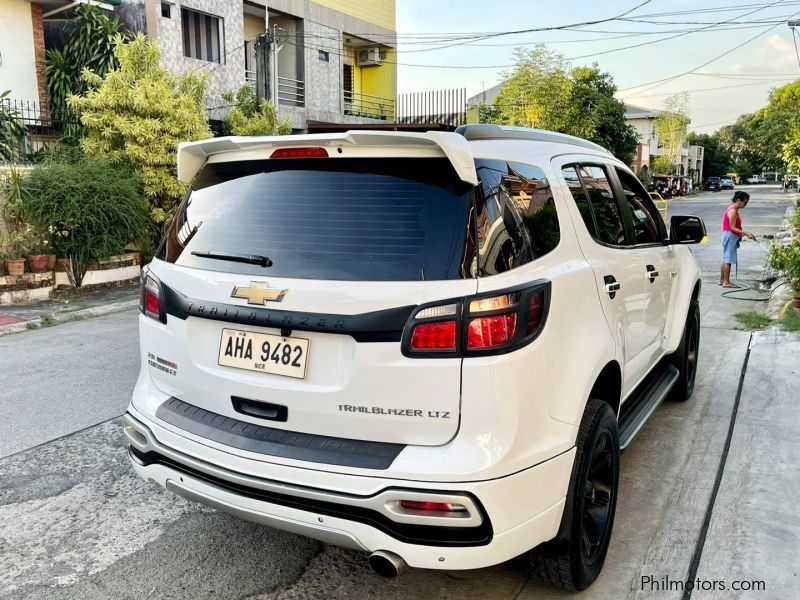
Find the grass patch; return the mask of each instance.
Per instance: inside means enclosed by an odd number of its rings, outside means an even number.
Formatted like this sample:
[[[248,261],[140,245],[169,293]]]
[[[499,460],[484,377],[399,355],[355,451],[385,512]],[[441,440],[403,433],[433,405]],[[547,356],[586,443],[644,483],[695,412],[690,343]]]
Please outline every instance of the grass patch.
[[[795,332],[800,331],[800,312],[793,309],[789,309],[786,313],[784,317],[781,321],[781,325],[784,331]]]
[[[38,329],[38,324],[34,322],[30,321],[25,324],[26,329],[31,330]]]
[[[49,315],[42,315],[40,318],[42,327],[52,326],[55,322],[55,320]]]
[[[752,330],[756,330],[765,328],[771,323],[771,319],[766,315],[756,311],[748,311],[746,312],[735,313],[734,317],[745,329]]]

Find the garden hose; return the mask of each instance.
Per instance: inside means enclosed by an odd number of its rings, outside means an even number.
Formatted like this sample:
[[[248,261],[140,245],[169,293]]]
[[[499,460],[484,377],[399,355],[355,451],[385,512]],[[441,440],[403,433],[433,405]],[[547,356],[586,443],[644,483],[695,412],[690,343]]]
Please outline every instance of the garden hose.
[[[787,281],[783,281],[774,285],[769,290],[767,297],[739,297],[732,295],[735,294],[746,292],[753,289],[751,285],[738,281],[738,262],[735,265],[735,273],[732,280],[741,287],[723,292],[721,296],[728,299],[749,301],[754,302],[765,302],[771,299],[775,290],[784,285],[786,285]],[[757,241],[758,245],[766,252],[770,252],[762,243]]]

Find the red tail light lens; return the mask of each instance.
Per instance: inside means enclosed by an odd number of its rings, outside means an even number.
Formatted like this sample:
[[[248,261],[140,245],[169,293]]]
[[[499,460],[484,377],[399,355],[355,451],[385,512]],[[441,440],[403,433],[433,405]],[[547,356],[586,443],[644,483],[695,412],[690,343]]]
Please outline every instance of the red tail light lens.
[[[467,345],[469,349],[489,348],[503,345],[512,340],[515,332],[517,317],[516,313],[489,316],[472,319],[469,324],[467,339]]]
[[[460,504],[447,503],[441,502],[415,501],[411,500],[400,500],[400,507],[411,510],[438,512],[466,511],[466,507]]]
[[[160,304],[160,286],[153,276],[146,274],[143,280],[140,293],[140,308],[145,315],[159,321],[161,317]]]
[[[412,333],[410,346],[412,350],[456,350],[456,321],[451,321],[443,321],[431,323],[422,323],[415,326]]]
[[[528,319],[526,329],[526,336],[530,334],[537,329],[542,319],[544,304],[544,293],[538,291],[531,294],[529,304]]]
[[[276,149],[270,156],[271,159],[284,158],[325,158],[329,157],[327,151],[321,147],[289,147]]]

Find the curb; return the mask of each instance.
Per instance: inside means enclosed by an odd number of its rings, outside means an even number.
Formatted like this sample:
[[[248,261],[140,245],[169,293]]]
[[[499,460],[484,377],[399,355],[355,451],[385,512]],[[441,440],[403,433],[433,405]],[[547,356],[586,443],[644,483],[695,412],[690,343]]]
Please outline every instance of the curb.
[[[125,300],[89,308],[67,312],[56,313],[49,315],[43,315],[49,318],[47,324],[43,323],[41,316],[27,321],[6,326],[0,327],[0,336],[8,335],[30,330],[43,328],[76,320],[80,320],[102,316],[130,309],[138,306],[138,300]]]

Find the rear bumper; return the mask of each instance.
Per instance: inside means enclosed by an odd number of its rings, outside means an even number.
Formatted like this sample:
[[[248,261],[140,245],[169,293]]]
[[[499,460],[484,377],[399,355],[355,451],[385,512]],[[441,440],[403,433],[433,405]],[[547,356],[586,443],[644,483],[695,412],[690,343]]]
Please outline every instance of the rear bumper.
[[[489,481],[441,483],[341,475],[339,489],[333,489],[328,478],[311,469],[293,469],[292,477],[278,478],[261,462],[261,473],[244,472],[224,466],[196,442],[186,439],[178,444],[168,445],[158,439],[158,425],[130,412],[125,418],[125,428],[130,446],[131,462],[141,478],[156,482],[172,492],[248,520],[322,540],[327,543],[365,551],[387,550],[399,554],[411,567],[441,569],[468,569],[485,567],[508,560],[555,536],[559,526],[574,456],[574,449],[520,473]],[[400,498],[460,503],[467,508],[468,517],[432,516],[397,509]],[[369,493],[352,493],[354,489],[373,490]]]

